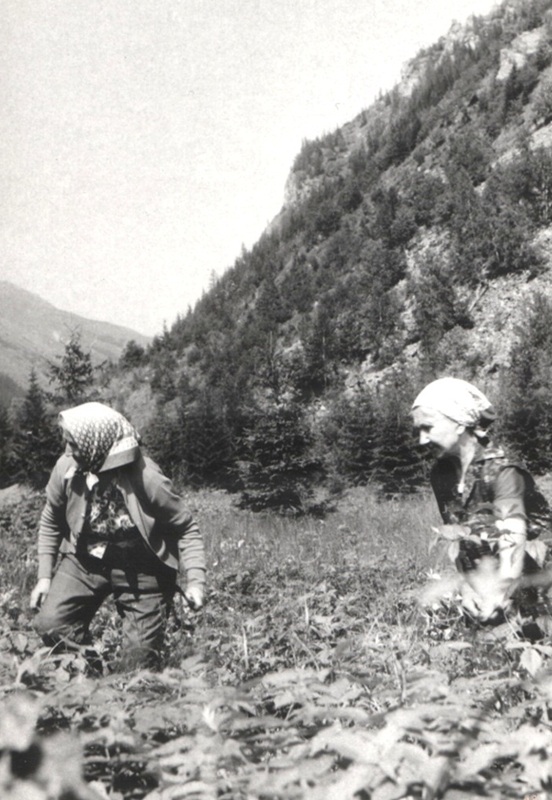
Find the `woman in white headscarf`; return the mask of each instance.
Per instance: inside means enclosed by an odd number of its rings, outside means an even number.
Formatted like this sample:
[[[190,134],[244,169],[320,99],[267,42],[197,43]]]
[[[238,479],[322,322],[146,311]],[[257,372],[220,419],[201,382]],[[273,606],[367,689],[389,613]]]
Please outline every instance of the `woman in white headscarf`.
[[[496,416],[491,403],[479,389],[464,380],[446,377],[433,381],[420,392],[412,406],[413,423],[419,434],[420,444],[431,448],[437,458],[431,472],[431,482],[442,518],[446,526],[446,538],[452,541],[450,554],[463,578],[461,586],[463,605],[472,616],[483,621],[498,619],[510,606],[512,592],[524,569],[541,567],[546,550],[542,543],[531,541],[539,532],[538,518],[528,513],[529,500],[540,497],[532,478],[523,465],[509,459],[503,450],[492,445],[489,439],[489,428]]]
[[[31,596],[31,607],[40,609],[34,625],[47,644],[87,643],[90,621],[105,598],[112,593],[123,622],[123,662],[129,666],[153,666],[158,663],[168,609],[177,586],[178,572],[186,582],[183,593],[191,607],[197,609],[202,606],[205,569],[203,542],[199,529],[169,480],[154,462],[142,454],[138,435],[132,425],[118,412],[101,403],[90,402],[60,413],[59,422],[66,449],[55,465],[46,489],[46,503],[41,516],[38,535],[38,580]]]

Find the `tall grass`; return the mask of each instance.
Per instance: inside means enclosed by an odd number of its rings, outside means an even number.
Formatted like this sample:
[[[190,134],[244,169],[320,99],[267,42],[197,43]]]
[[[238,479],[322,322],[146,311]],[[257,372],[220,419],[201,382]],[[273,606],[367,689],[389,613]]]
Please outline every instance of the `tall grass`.
[[[311,566],[312,571],[338,565],[345,556],[350,559],[352,550],[361,564],[385,557],[398,565],[403,562],[415,563],[421,570],[428,566],[428,546],[432,537],[431,528],[439,522],[433,498],[424,494],[382,501],[370,489],[358,488],[348,492],[337,510],[324,519],[280,517],[271,513],[254,513],[238,509],[232,505],[231,497],[223,493],[198,492],[187,496],[188,503],[199,520],[205,539],[208,561],[213,579],[222,573],[293,563]]]
[[[213,628],[228,632],[236,623],[236,609],[241,608],[242,625],[263,600],[270,603],[267,612],[275,607],[275,599],[266,600],[276,587],[277,601],[284,605],[294,603],[328,579],[337,593],[347,591],[352,580],[357,584],[375,579],[390,567],[397,576],[424,572],[428,566],[428,543],[431,537],[431,528],[437,521],[433,498],[422,495],[381,502],[372,490],[359,488],[349,492],[343,499],[337,511],[322,520],[310,518],[286,518],[270,513],[255,513],[237,508],[231,495],[221,492],[189,492],[184,496],[203,532],[207,554],[209,601],[213,609],[195,621],[209,629],[208,639]],[[36,535],[43,498],[42,494],[22,488],[17,493],[9,492],[0,497],[0,613],[8,614],[13,626],[30,629],[31,615],[28,607],[29,595],[36,578]],[[113,614],[113,608],[108,603],[108,612],[100,615],[96,630],[106,631],[106,617]]]
[[[371,490],[358,488],[348,493],[337,510],[322,520],[310,518],[284,518],[271,513],[261,514],[237,509],[227,494],[198,492],[186,497],[204,533],[209,567],[208,601],[195,632],[195,643],[218,670],[218,679],[226,669],[228,681],[243,680],[272,670],[301,664],[318,667],[335,663],[335,647],[339,651],[352,636],[361,637],[362,645],[357,645],[357,653],[381,638],[390,646],[388,623],[392,621],[395,640],[418,636],[411,624],[417,609],[409,593],[430,566],[427,547],[432,538],[431,527],[438,523],[433,499],[424,495],[381,501]],[[171,644],[171,664],[186,655],[186,642],[180,639]]]

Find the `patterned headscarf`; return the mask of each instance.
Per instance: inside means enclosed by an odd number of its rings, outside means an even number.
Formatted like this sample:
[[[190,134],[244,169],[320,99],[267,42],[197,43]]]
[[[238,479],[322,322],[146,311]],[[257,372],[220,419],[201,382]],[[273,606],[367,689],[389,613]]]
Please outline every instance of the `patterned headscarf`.
[[[140,439],[138,433],[122,414],[101,403],[89,402],[59,413],[59,424],[62,430],[68,434],[79,449],[79,467],[92,473],[101,472],[133,462],[138,456]]]
[[[472,428],[486,428],[495,418],[495,412],[489,400],[478,388],[464,380],[450,377],[445,377],[434,381],[426,386],[419,394],[413,404],[412,408],[422,407],[437,411],[462,425]]]

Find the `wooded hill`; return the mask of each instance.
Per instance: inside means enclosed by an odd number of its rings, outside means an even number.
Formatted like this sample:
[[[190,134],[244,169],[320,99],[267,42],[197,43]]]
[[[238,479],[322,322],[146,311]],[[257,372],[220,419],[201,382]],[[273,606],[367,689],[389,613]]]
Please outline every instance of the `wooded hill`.
[[[0,404],[7,407],[13,397],[23,395],[32,369],[47,382],[48,364],[58,356],[73,332],[78,331],[84,345],[90,352],[93,364],[98,365],[109,360],[118,360],[128,341],[132,339],[144,347],[150,342],[149,338],[131,329],[109,323],[89,319],[60,309],[36,295],[9,282],[0,280]]]
[[[158,461],[188,483],[239,489],[245,506],[322,511],[334,493],[352,483],[375,483],[387,493],[415,488],[422,469],[412,444],[408,409],[417,390],[429,379],[446,373],[473,380],[500,406],[503,432],[537,471],[552,467],[552,310],[550,298],[552,211],[552,0],[508,1],[490,15],[457,27],[407,65],[403,81],[347,125],[317,140],[305,142],[293,165],[282,211],[250,251],[245,251],[198,303],[145,349],[130,344],[103,396],[133,418]]]

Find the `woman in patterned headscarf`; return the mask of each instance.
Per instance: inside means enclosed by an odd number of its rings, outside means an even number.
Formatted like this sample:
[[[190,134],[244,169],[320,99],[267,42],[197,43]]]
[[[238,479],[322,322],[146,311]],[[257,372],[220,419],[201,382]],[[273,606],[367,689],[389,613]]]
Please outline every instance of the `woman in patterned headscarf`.
[[[464,606],[472,616],[481,620],[495,620],[509,607],[513,588],[525,569],[542,565],[545,553],[544,544],[534,541],[539,532],[539,518],[529,512],[536,500],[542,497],[536,489],[532,478],[523,465],[510,460],[503,450],[492,445],[489,440],[489,428],[496,416],[491,403],[479,389],[463,380],[448,377],[435,380],[424,388],[413,403],[412,412],[414,427],[418,430],[420,444],[431,448],[437,458],[431,472],[431,482],[442,518],[448,528],[445,537],[451,541],[450,553],[464,579],[461,588]]]
[[[167,611],[177,586],[177,575],[180,571],[187,582],[183,593],[191,607],[197,609],[202,606],[205,575],[205,563],[202,538],[197,526],[159,467],[141,452],[139,437],[132,425],[118,412],[101,403],[90,402],[62,412],[58,420],[67,449],[55,465],[46,489],[46,503],[41,516],[38,537],[38,580],[31,596],[31,607],[40,609],[35,626],[47,644],[88,642],[90,622],[104,599],[112,593],[123,621],[123,661],[129,666],[156,665],[162,644]],[[62,558],[55,570],[58,554]]]

